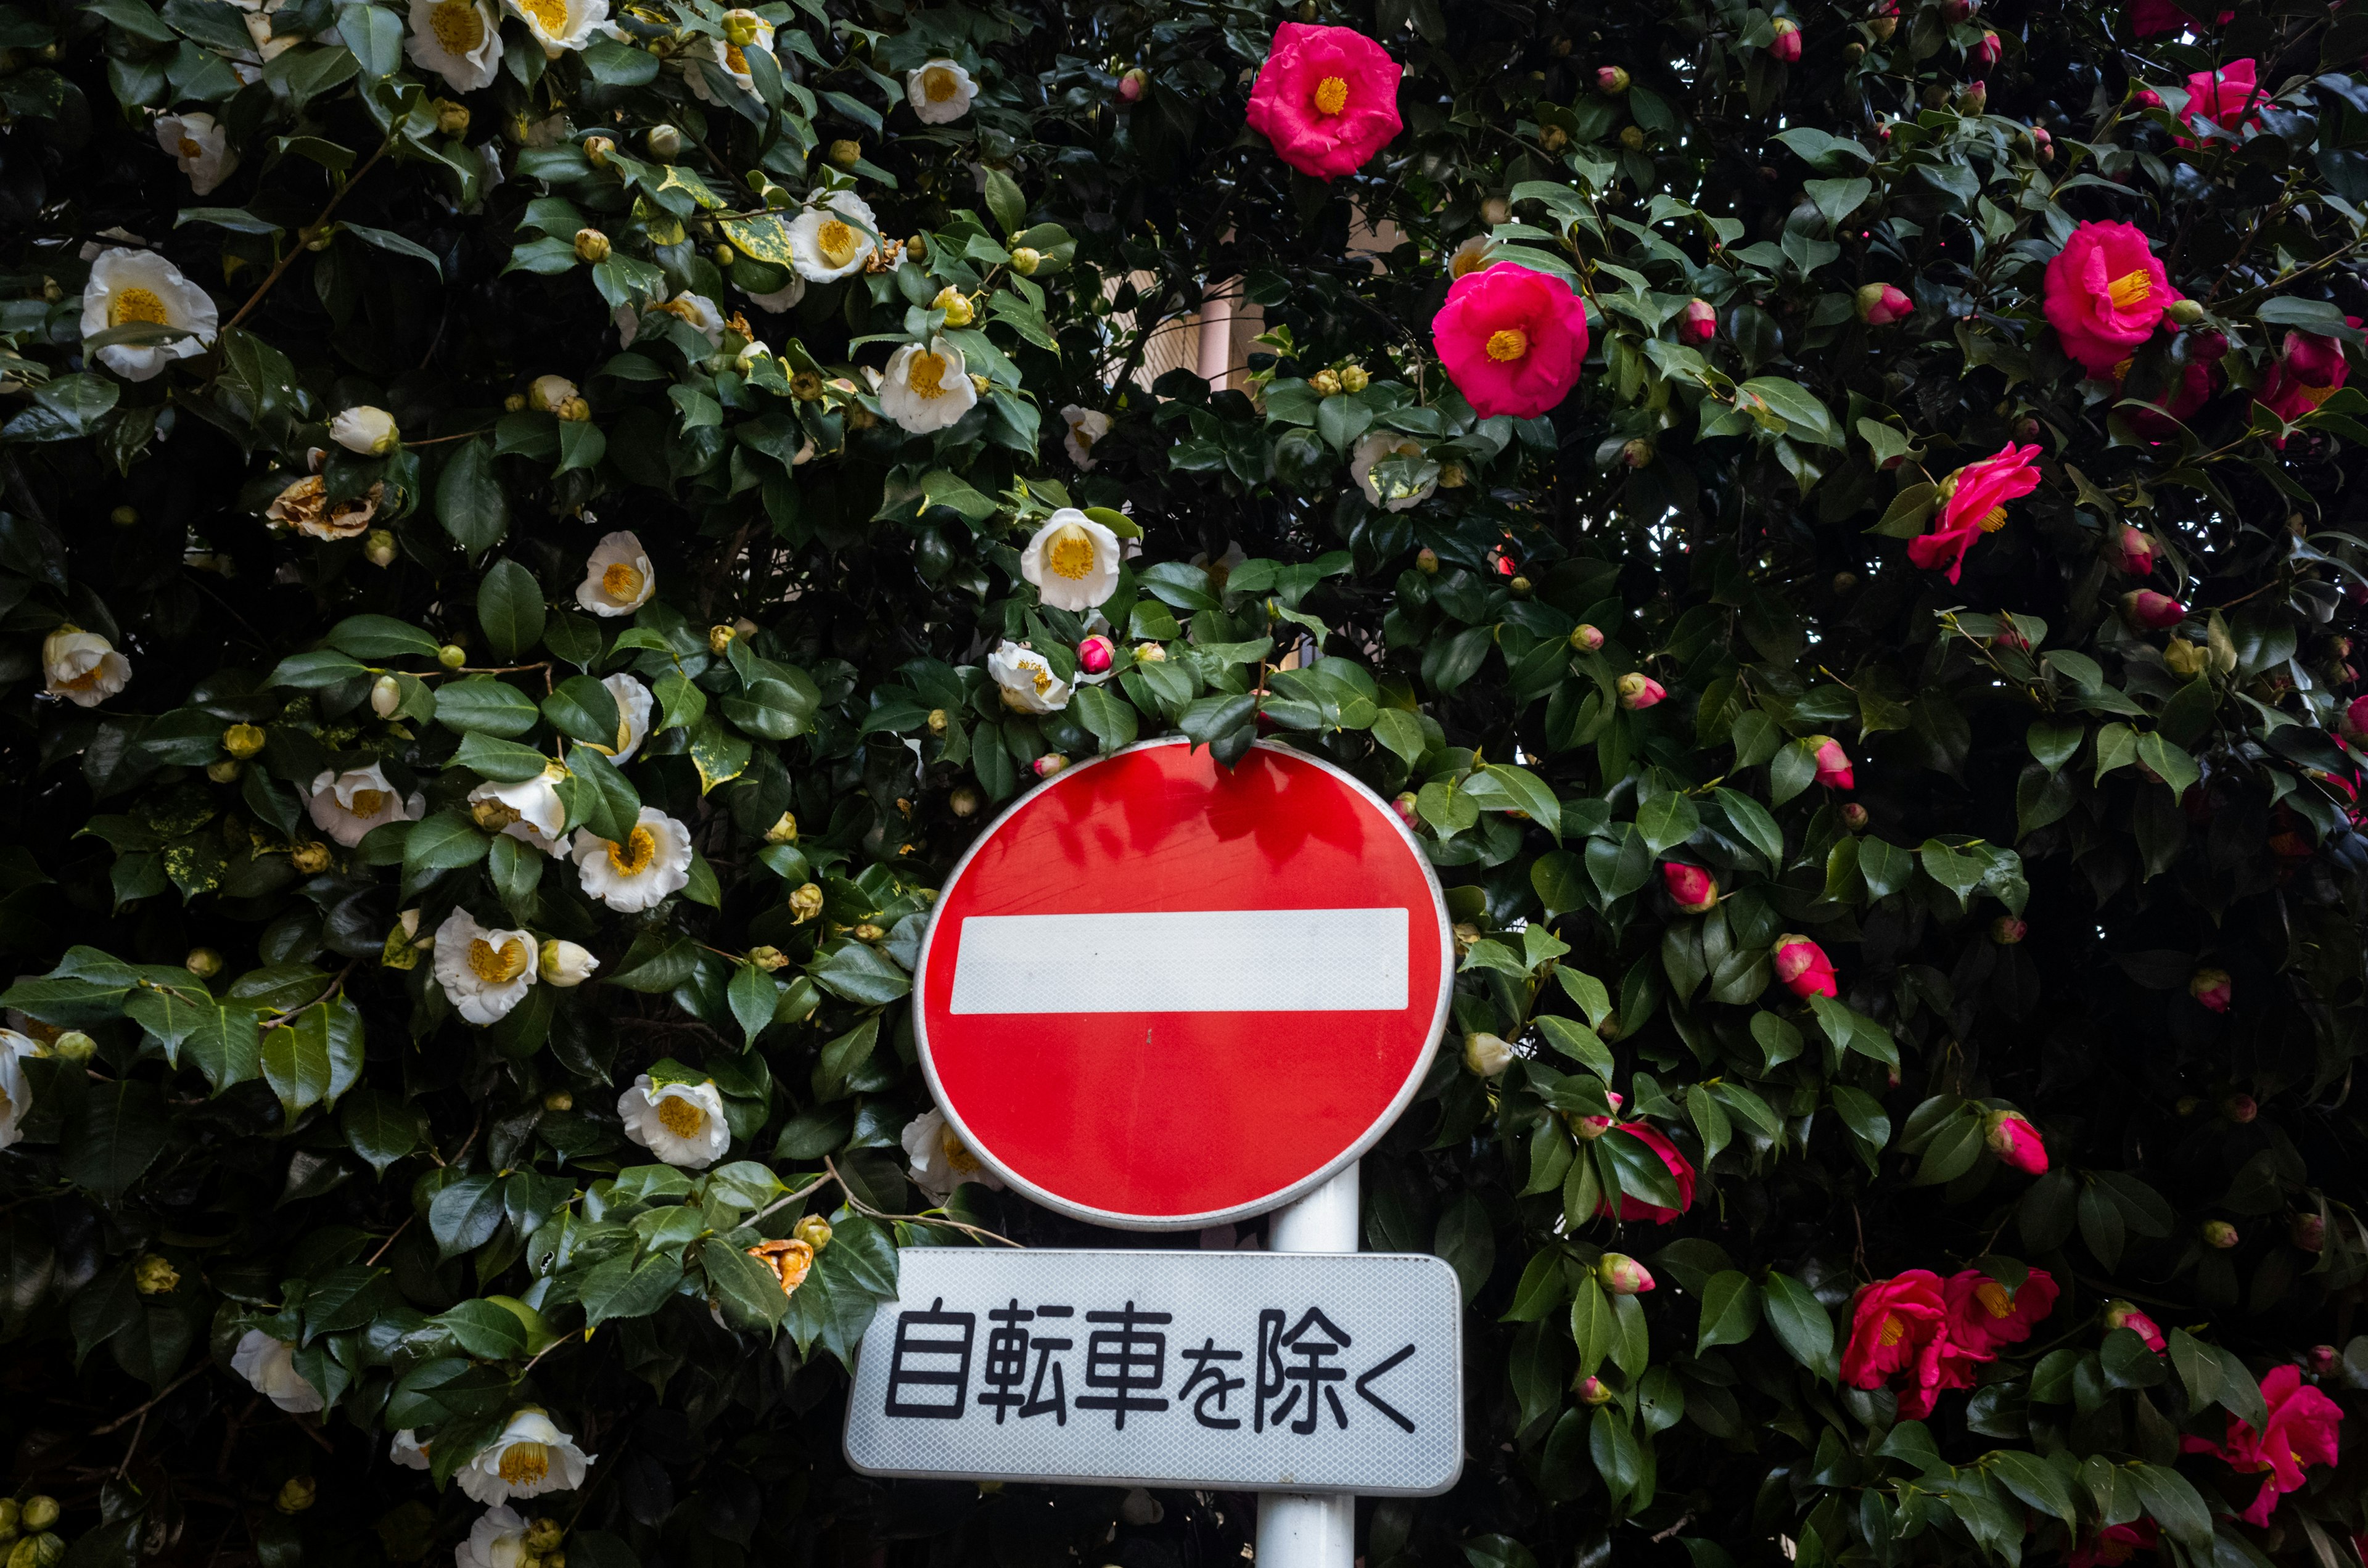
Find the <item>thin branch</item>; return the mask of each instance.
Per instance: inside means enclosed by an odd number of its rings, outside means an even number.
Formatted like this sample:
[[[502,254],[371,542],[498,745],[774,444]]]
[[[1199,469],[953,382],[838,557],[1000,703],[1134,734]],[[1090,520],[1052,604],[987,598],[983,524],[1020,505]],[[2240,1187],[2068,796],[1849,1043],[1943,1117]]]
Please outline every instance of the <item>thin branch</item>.
[[[211,1361],[200,1361],[146,1402],[115,1420],[94,1429],[90,1436],[96,1437],[108,1435],[137,1418],[143,1418],[149,1411],[183,1386],[210,1369]]]
[[[365,1263],[365,1267],[375,1266],[379,1260],[408,1227],[416,1216],[407,1216],[404,1220]]]
[[[311,224],[297,232],[294,244],[268,274],[239,310],[221,329],[221,336],[240,325],[260,304],[263,298],[308,246],[304,236],[321,230],[347,194],[385,156],[394,142],[391,136],[366,162],[333,191],[323,209]]]
[[[837,1170],[834,1163],[825,1155],[825,1164],[832,1178],[838,1182],[848,1206],[868,1217],[881,1221],[927,1224],[954,1229],[976,1238],[990,1240],[1018,1250],[1026,1250],[1023,1244],[993,1232],[948,1218],[932,1218],[926,1214],[890,1214],[873,1208],[857,1197]]]

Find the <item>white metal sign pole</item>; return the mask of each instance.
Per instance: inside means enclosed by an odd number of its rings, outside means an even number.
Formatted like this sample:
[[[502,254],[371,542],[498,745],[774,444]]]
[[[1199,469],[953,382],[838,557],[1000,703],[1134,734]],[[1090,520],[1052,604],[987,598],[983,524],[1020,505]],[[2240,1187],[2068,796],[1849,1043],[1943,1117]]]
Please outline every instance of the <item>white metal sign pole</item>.
[[[1266,1494],[1259,1497],[1256,1552],[1258,1568],[1353,1568],[1356,1495],[1343,1494]],[[1360,1247],[1360,1165],[1352,1162],[1336,1176],[1297,1201],[1273,1211],[1267,1244],[1272,1253],[1355,1253]]]

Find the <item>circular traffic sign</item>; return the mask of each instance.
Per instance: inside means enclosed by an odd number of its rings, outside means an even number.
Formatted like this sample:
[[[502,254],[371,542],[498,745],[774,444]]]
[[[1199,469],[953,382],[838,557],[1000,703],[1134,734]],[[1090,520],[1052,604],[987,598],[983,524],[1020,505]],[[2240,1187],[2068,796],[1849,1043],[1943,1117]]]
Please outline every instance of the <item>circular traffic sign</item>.
[[[1084,1220],[1143,1230],[1198,1227],[1261,1213],[1306,1192],[1360,1156],[1399,1115],[1417,1089],[1450,1012],[1455,949],[1444,899],[1426,856],[1394,810],[1342,769],[1281,746],[1258,744],[1230,771],[1180,738],[1145,743],[1064,771],[1009,808],[958,862],[933,912],[916,970],[916,1032],[923,1067],[954,1131],[981,1161],[1030,1198]]]

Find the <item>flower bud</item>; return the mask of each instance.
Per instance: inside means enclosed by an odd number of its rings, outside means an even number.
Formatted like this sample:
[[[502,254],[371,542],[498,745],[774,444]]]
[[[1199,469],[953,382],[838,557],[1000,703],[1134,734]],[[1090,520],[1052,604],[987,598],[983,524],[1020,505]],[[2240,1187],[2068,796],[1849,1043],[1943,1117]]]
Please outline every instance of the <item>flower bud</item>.
[[[2040,1133],[2019,1111],[1993,1110],[1985,1120],[1985,1143],[2002,1163],[2033,1176],[2046,1174],[2049,1160]]]
[[[361,456],[383,456],[399,444],[401,431],[389,412],[370,405],[359,405],[340,411],[329,423],[330,438],[347,449]]]
[[[951,716],[946,710],[939,708],[930,710],[925,720],[925,727],[931,735],[944,735],[951,727]]]
[[[1986,31],[1967,52],[1968,73],[1977,78],[1984,77],[1997,64],[2002,54],[2002,42],[1995,31]]]
[[[573,988],[588,980],[599,966],[598,961],[587,949],[574,942],[556,938],[546,938],[540,944],[538,971],[543,983],[563,988]]]
[[[1032,277],[1041,267],[1042,258],[1041,253],[1031,247],[1020,246],[1010,251],[1012,270],[1022,277]]]
[[[671,124],[663,123],[653,128],[644,135],[645,147],[652,156],[669,162],[680,154],[685,144],[681,131]]]
[[[2225,969],[2206,966],[2198,968],[2192,973],[2189,988],[2190,995],[2203,1006],[2215,1013],[2227,1013],[2232,1000],[2232,979]]]
[[[1837,996],[1838,981],[1830,960],[1817,943],[1804,936],[1789,934],[1779,937],[1774,951],[1773,963],[1776,979],[1796,996],[1804,999],[1812,995]]]
[[[2200,1229],[2200,1236],[2204,1244],[2217,1250],[2231,1250],[2240,1244],[2241,1237],[2236,1227],[2227,1221],[2215,1220],[2204,1222]]]
[[[256,756],[264,749],[266,743],[265,732],[257,725],[241,722],[231,725],[224,731],[222,743],[224,750],[235,758],[244,759]]]
[[[1619,677],[1616,687],[1621,708],[1634,711],[1647,709],[1662,701],[1668,696],[1665,688],[1656,681],[1640,672],[1631,672]]]
[[[1098,675],[1107,672],[1113,663],[1116,650],[1113,642],[1109,637],[1099,634],[1092,634],[1080,641],[1076,650],[1080,666],[1086,673]]]
[[[24,1499],[18,1522],[20,1529],[28,1534],[49,1530],[61,1517],[61,1506],[53,1497],[44,1494],[34,1494]]]
[[[573,1110],[574,1097],[571,1091],[564,1089],[549,1091],[543,1096],[542,1104],[546,1111],[556,1113],[565,1113]]]
[[[757,969],[768,972],[776,971],[784,967],[791,960],[778,948],[761,945],[750,949],[746,955],[749,962]]]
[[[1415,563],[1417,570],[1427,575],[1435,575],[1440,569],[1440,560],[1432,549],[1426,546],[1418,551]]]
[[[581,144],[581,149],[589,164],[598,168],[607,168],[616,147],[614,140],[607,135],[596,134],[586,138]],[[597,233],[597,231],[579,231],[579,243],[578,255],[582,256],[580,244],[581,235],[585,233]],[[581,257],[588,261],[599,259],[595,257]]]
[[[1505,197],[1493,195],[1482,200],[1480,213],[1483,222],[1492,228],[1507,223],[1510,218],[1510,205]]]
[[[1942,13],[1948,22],[1953,25],[1967,20],[1978,7],[1978,0],[1944,0]]]
[[[1661,865],[1660,869],[1665,887],[1673,904],[1682,913],[1690,915],[1702,914],[1716,906],[1720,894],[1715,878],[1706,869],[1668,860]]]
[[[818,916],[823,912],[825,901],[823,891],[817,884],[807,882],[793,890],[789,896],[788,904],[793,914],[793,924],[801,925]]]
[[[825,1218],[819,1214],[809,1214],[801,1218],[793,1228],[792,1236],[812,1247],[818,1255],[829,1243],[833,1234],[833,1228]]]
[[[1597,1376],[1589,1375],[1579,1381],[1577,1387],[1577,1394],[1583,1404],[1600,1407],[1611,1402],[1614,1397],[1612,1391]]]
[[[1864,832],[1870,820],[1869,812],[1864,806],[1856,802],[1848,802],[1841,809],[1840,815],[1847,829],[1854,833]]]
[[[2164,665],[2174,674],[2184,679],[2193,679],[2203,672],[2208,663],[2208,650],[2174,634],[2163,651]]]
[[[2323,1251],[2326,1238],[2326,1227],[2323,1215],[2314,1212],[2294,1214],[2290,1221],[2289,1236],[2292,1243],[2297,1249],[2315,1254]]]
[[[1777,60],[1790,63],[1798,62],[1802,57],[1803,46],[1799,26],[1790,18],[1779,17],[1773,20],[1774,38],[1768,47],[1770,54]]]
[[[326,846],[317,842],[307,842],[297,845],[290,852],[290,863],[301,874],[313,875],[326,869],[331,862],[331,855]]]
[[[1565,1113],[1565,1119],[1576,1139],[1581,1142],[1592,1142],[1607,1133],[1613,1124],[1613,1117],[1607,1115],[1573,1115]],[[1624,1104],[1624,1096],[1615,1091],[1606,1091],[1605,1098],[1615,1113]]]
[[[1655,1281],[1648,1270],[1634,1258],[1620,1253],[1606,1253],[1600,1259],[1595,1270],[1597,1281],[1606,1292],[1614,1295],[1637,1295],[1655,1290]]]
[[[2137,628],[2151,631],[2163,630],[2179,624],[2187,617],[2186,608],[2179,602],[2155,591],[2140,589],[2123,594],[2120,603],[2124,618]]]
[[[2203,321],[2208,313],[2203,303],[2191,298],[2182,298],[2172,301],[2166,308],[2165,314],[2176,324],[2182,326],[2192,326]]]
[[[313,1506],[317,1497],[317,1485],[312,1477],[297,1476],[284,1482],[274,1500],[274,1506],[277,1511],[290,1516],[306,1511]]]
[[[2149,88],[2140,87],[2132,93],[2130,101],[2134,107],[2142,109],[2162,108],[2165,101],[2157,93]]]
[[[193,975],[201,979],[209,979],[220,973],[224,966],[222,957],[217,950],[202,946],[190,949],[184,960],[184,967]]]
[[[2150,536],[2143,530],[2133,526],[2123,525],[2115,540],[2118,566],[2123,572],[2144,577],[2151,573],[2155,566],[2156,546]]]
[[[1541,144],[1548,153],[1559,153],[1569,145],[1570,134],[1559,125],[1548,124],[1541,128],[1538,138]]]
[[[1850,760],[1839,743],[1830,736],[1814,736],[1813,760],[1816,767],[1815,781],[1827,787],[1847,790],[1854,788],[1854,776]]]
[[[470,127],[472,117],[471,111],[466,105],[446,98],[439,97],[433,100],[437,129],[443,135],[455,138],[464,138]]]
[[[373,712],[381,719],[390,719],[396,713],[402,702],[402,687],[396,677],[391,675],[378,676],[372,684],[370,701]]]
[[[1618,135],[1622,147],[1631,152],[1642,152],[1648,142],[1645,133],[1640,127],[1632,124],[1622,128]]]
[[[2051,164],[2054,156],[2051,133],[2043,126],[2033,125],[2029,129],[2029,135],[2037,160],[2044,165]]]
[[[1339,375],[1334,370],[1326,369],[1318,371],[1309,379],[1309,385],[1319,396],[1327,398],[1340,394],[1344,389]]]
[[[949,796],[949,809],[957,819],[966,819],[975,815],[983,805],[983,800],[978,790],[968,785],[955,787]]]
[[[159,1255],[149,1253],[142,1256],[134,1265],[133,1280],[136,1292],[143,1296],[172,1295],[178,1288],[181,1277],[169,1260]]]
[[[1996,918],[1989,928],[1993,943],[1999,946],[2010,946],[2020,944],[2028,935],[2028,925],[2017,915],[2006,915]]]
[[[1148,90],[1149,79],[1146,72],[1139,67],[1131,69],[1122,74],[1118,84],[1118,96],[1121,101],[1130,104],[1141,101]]]
[[[1717,335],[1717,311],[1706,301],[1696,297],[1682,307],[1678,319],[1678,335],[1681,342],[1697,345],[1710,342]]]
[[[1048,778],[1063,770],[1069,765],[1068,758],[1062,754],[1049,753],[1035,759],[1030,767],[1039,779]]]
[[[385,528],[373,528],[365,533],[363,552],[366,560],[375,567],[383,568],[391,566],[397,557],[397,542],[392,531]]]
[[[2158,1327],[2144,1311],[2125,1300],[2114,1300],[2108,1302],[2101,1315],[2101,1322],[2108,1333],[2126,1327],[2137,1334],[2158,1352],[2165,1343]]]
[[[2342,1364],[2341,1354],[2331,1345],[2321,1344],[2312,1346],[2305,1354],[2305,1363],[2312,1375],[2321,1378],[2330,1377],[2340,1370]]]
[[[1617,65],[1607,65],[1597,68],[1595,78],[1599,89],[1605,94],[1616,96],[1626,92],[1631,83],[1631,74],[1623,68]]]
[[[1591,653],[1599,651],[1604,644],[1604,634],[1592,624],[1583,623],[1572,630],[1568,639],[1569,644],[1575,652]]]
[[[958,328],[969,325],[974,318],[974,310],[969,299],[957,288],[950,285],[940,290],[932,301],[932,309],[943,312],[946,325]]]
[[[457,643],[446,643],[439,647],[437,657],[440,665],[449,670],[460,669],[466,665],[467,655],[465,649]]]
[[[795,844],[799,839],[799,828],[794,815],[785,811],[766,831],[764,835],[766,843],[774,845]]]
[[[1859,319],[1871,325],[1880,327],[1891,325],[1911,314],[1914,308],[1911,298],[1894,285],[1886,283],[1869,283],[1857,290],[1854,298],[1854,309]]]
[[[860,142],[851,139],[837,139],[828,143],[825,155],[830,163],[842,169],[851,167],[863,157]]]
[[[2258,1118],[2259,1110],[2258,1103],[2250,1095],[2240,1092],[2232,1092],[2222,1098],[2220,1108],[2223,1115],[2231,1122],[2237,1125],[2248,1124]]]
[[[115,527],[127,528],[135,526],[141,518],[137,509],[128,505],[122,505],[112,508],[109,514],[109,520]]]
[[[529,1523],[525,1538],[528,1551],[540,1555],[560,1546],[564,1537],[564,1528],[556,1518],[542,1516]]]
[[[1651,442],[1639,437],[1624,442],[1621,449],[1621,459],[1623,465],[1632,470],[1641,469],[1652,463],[1656,454]]]
[[[1516,1054],[1511,1045],[1495,1034],[1479,1031],[1465,1034],[1463,1047],[1463,1060],[1467,1068],[1481,1078],[1493,1079],[1502,1074],[1515,1059]]]

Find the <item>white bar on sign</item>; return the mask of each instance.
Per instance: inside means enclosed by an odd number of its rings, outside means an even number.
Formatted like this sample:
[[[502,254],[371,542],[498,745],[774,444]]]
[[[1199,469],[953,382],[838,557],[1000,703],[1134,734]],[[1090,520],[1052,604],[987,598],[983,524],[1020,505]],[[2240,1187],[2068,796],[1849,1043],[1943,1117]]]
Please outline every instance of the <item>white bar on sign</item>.
[[[1200,911],[973,916],[962,920],[951,1006],[953,1014],[1033,1015],[1176,1012],[1402,1011],[1408,1006],[1410,913],[1402,906],[1356,908]]]

